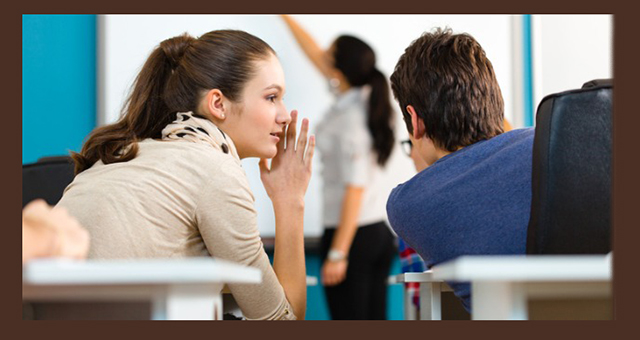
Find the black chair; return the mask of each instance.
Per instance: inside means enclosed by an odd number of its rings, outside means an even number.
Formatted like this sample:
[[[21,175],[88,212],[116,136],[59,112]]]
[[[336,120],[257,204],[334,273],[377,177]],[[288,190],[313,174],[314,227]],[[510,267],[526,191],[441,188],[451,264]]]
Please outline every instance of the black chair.
[[[533,154],[531,215],[528,228],[527,247],[527,254],[605,254],[611,252],[611,165],[612,143],[612,102],[613,88],[611,80],[604,79],[591,81],[585,84],[582,89],[563,92],[545,97],[538,106]]]
[[[39,159],[36,163],[22,165],[22,205],[23,207],[34,199],[41,198],[51,205],[55,205],[61,199],[64,189],[74,180],[74,165],[70,156],[58,156],[54,157],[48,157]]]

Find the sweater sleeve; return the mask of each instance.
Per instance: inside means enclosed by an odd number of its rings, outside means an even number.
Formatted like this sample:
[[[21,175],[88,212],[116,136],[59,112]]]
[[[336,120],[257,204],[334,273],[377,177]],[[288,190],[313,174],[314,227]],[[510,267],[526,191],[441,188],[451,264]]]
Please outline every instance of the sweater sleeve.
[[[296,318],[266,254],[258,231],[256,211],[254,207],[254,199],[244,171],[235,159],[228,159],[222,163],[204,187],[196,209],[196,222],[206,246],[211,256],[259,269],[262,273],[262,282],[258,284],[227,284],[230,290],[246,318],[266,320],[291,319]]]

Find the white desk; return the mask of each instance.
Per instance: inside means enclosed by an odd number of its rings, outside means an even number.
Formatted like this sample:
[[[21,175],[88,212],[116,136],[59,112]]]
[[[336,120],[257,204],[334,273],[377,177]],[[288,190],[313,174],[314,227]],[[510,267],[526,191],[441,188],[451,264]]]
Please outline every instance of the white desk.
[[[390,283],[404,283],[415,282],[419,283],[420,291],[420,320],[441,320],[441,292],[452,291],[448,284],[440,280],[434,278],[431,270],[423,272],[414,272],[395,275]],[[404,314],[405,320],[416,320],[417,311],[413,306],[412,296],[409,295],[406,289],[403,289],[404,301]]]
[[[477,320],[524,320],[528,319],[527,302],[529,298],[561,298],[611,297],[611,256],[599,255],[584,255],[572,256],[529,255],[525,256],[464,256],[452,261],[433,267],[433,279],[454,281],[471,282],[472,296],[472,319]]]
[[[184,258],[178,259],[114,260],[90,260],[82,262],[62,260],[34,260],[23,267],[22,299],[26,302],[78,301],[121,301],[146,300],[151,302],[152,310],[151,319],[185,320],[206,319],[222,319],[222,304],[221,291],[225,283],[260,283],[262,278],[258,269],[210,258]]]

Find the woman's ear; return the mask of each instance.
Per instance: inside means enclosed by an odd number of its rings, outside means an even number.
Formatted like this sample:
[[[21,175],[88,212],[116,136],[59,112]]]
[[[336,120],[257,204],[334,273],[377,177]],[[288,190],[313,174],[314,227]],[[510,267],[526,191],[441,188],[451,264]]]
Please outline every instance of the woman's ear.
[[[207,112],[215,118],[219,120],[224,120],[228,113],[229,108],[227,103],[227,101],[222,93],[219,89],[213,89],[206,93],[205,100],[206,108]]]
[[[406,109],[409,114],[410,114],[411,118],[411,122],[413,129],[412,133],[412,137],[417,140],[421,138],[425,135],[426,131],[425,125],[423,120],[418,115],[412,105],[407,105]]]

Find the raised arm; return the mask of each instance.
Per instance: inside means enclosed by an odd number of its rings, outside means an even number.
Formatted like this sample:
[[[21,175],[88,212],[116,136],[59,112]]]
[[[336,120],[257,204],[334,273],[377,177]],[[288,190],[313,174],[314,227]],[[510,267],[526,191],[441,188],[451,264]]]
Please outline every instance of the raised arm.
[[[298,43],[306,55],[318,70],[328,79],[333,77],[335,70],[330,60],[323,49],[318,45],[308,32],[303,29],[298,22],[288,15],[281,15],[284,21],[287,25]]]
[[[278,153],[272,160],[269,168],[265,159],[260,160],[261,179],[272,202],[276,221],[276,232],[273,268],[298,319],[304,319],[306,308],[306,272],[304,248],[303,220],[304,214],[304,198],[311,175],[312,161],[316,138],[312,136],[307,139],[309,128],[309,121],[305,118],[301,125],[301,132],[296,143],[296,133],[297,111],[292,111],[291,115],[292,119],[287,129],[286,136],[286,149],[283,137],[278,144]]]
[[[304,208],[304,197],[311,174],[311,164],[315,142],[314,137],[307,138],[308,120],[304,121],[296,149],[290,139],[295,140],[295,125],[297,113],[293,112],[287,135],[287,145],[291,146],[284,150],[284,134],[278,145],[278,152],[269,167],[266,160],[260,160],[261,179],[273,204],[276,221],[276,230],[274,260],[272,266],[264,249],[259,234],[253,196],[245,172],[231,156],[225,163],[211,163],[211,171],[217,173],[202,191],[196,215],[199,230],[209,252],[213,257],[238,263],[260,269],[263,274],[262,283],[258,285],[231,283],[227,285],[247,319],[271,320],[280,319],[304,319],[306,310],[306,277],[303,224]]]

